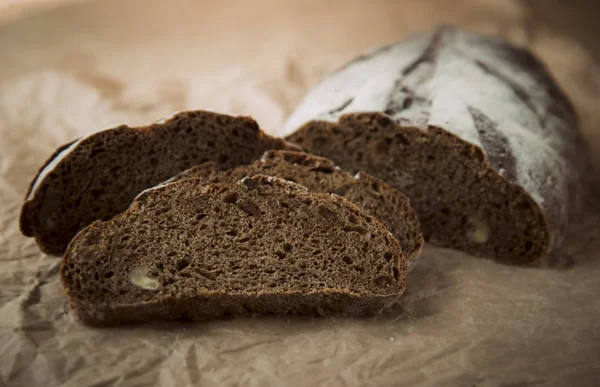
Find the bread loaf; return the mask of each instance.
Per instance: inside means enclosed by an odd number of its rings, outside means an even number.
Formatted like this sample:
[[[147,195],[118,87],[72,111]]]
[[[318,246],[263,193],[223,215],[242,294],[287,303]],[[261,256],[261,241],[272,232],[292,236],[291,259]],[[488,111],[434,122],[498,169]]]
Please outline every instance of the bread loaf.
[[[235,117],[202,111],[180,113],[163,122],[137,128],[122,126],[96,133],[60,147],[47,161],[32,182],[21,211],[20,222],[21,231],[27,236],[34,237],[42,250],[48,254],[61,255],[69,242],[77,232],[95,220],[106,220],[125,210],[140,192],[161,182],[192,166],[211,160],[225,168],[249,163],[271,148],[281,149],[290,146],[282,140],[270,137],[262,132],[255,121],[246,117]]]
[[[96,221],[80,232],[71,242],[64,256],[61,277],[74,309],[86,324],[109,325],[157,320],[195,320],[264,314],[340,315],[355,316],[371,315],[394,303],[405,288],[407,265],[398,242],[381,223],[345,199],[335,195],[312,193],[300,185],[277,178],[258,175],[236,183],[203,185],[198,179],[184,179],[145,191],[138,196],[128,210],[105,222]]]
[[[423,240],[418,220],[407,199],[402,193],[382,181],[361,171],[353,176],[337,167],[328,159],[301,152],[280,150],[270,150],[265,153],[262,158],[249,165],[240,166],[232,169],[220,170],[214,162],[208,162],[185,171],[170,181],[193,177],[201,180],[203,184],[214,183],[233,183],[245,177],[260,174],[279,177],[305,186],[312,192],[335,193],[351,201],[368,214],[380,220],[394,236],[398,239],[408,263],[410,269],[416,264],[423,245]]]
[[[348,171],[363,170],[406,192],[419,217],[426,240],[439,245],[453,247],[506,262],[524,264],[536,261],[560,244],[581,207],[587,162],[586,146],[578,129],[574,109],[542,63],[525,49],[516,47],[501,39],[472,33],[449,27],[439,29],[381,49],[358,58],[326,78],[311,91],[285,124],[284,135],[310,152],[329,158]]]

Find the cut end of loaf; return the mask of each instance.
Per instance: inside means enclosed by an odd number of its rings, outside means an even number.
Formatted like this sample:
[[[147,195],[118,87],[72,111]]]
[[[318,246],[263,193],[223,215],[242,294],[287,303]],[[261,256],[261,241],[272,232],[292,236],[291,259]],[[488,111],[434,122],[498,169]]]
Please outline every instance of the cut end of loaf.
[[[439,128],[430,127],[425,130],[395,123],[391,118],[381,113],[361,113],[342,116],[338,122],[311,121],[287,138],[309,151],[331,159],[343,168],[351,171],[363,170],[374,175],[406,193],[419,218],[424,235],[427,240],[438,245],[456,248],[481,256],[490,257],[502,262],[516,264],[530,264],[545,256],[551,243],[551,239],[546,218],[540,206],[520,187],[510,183],[493,169],[480,149]],[[338,144],[348,144],[345,148]]]
[[[430,241],[515,263],[533,262],[561,243],[573,218],[579,214],[588,178],[585,168],[589,163],[585,141],[579,129],[575,112],[569,100],[541,61],[527,49],[516,47],[504,39],[454,28],[439,28],[381,48],[350,62],[325,78],[305,97],[283,126],[283,133],[308,150],[330,158],[343,167],[362,169],[406,191],[420,216],[423,227]],[[488,224],[491,232],[485,243],[485,231],[469,234],[472,217]],[[452,184],[466,184],[462,188]]]

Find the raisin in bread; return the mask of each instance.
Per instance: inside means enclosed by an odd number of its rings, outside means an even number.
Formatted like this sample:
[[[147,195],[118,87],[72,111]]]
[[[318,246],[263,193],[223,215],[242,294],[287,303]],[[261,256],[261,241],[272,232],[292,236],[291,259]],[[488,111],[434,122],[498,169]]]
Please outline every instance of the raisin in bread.
[[[568,228],[579,212],[586,183],[587,149],[577,125],[576,115],[569,101],[539,61],[527,50],[513,46],[501,39],[445,27],[358,58],[325,79],[311,91],[285,124],[284,135],[310,152],[327,157],[346,170],[363,170],[402,190],[409,198],[419,217],[426,240],[509,263],[526,264],[538,260],[562,242]]]
[[[351,201],[368,214],[380,220],[398,240],[411,270],[416,263],[423,245],[423,240],[417,216],[410,206],[407,198],[401,192],[382,181],[361,171],[353,176],[337,167],[328,159],[301,152],[280,150],[270,150],[265,153],[262,158],[249,165],[240,166],[232,169],[222,170],[212,161],[194,167],[174,177],[171,181],[192,177],[201,179],[203,184],[214,183],[233,183],[245,177],[260,174],[279,177],[303,185],[313,192],[335,193]]]
[[[48,254],[61,255],[69,242],[77,232],[95,220],[106,220],[125,210],[140,192],[161,182],[192,166],[211,160],[226,168],[249,163],[271,148],[286,148],[290,145],[279,139],[273,138],[263,133],[254,120],[246,117],[235,117],[203,111],[179,113],[164,122],[137,128],[123,126],[99,132],[60,147],[47,161],[31,184],[21,211],[20,226],[23,234],[35,238],[41,249]]]
[[[61,278],[74,308],[83,322],[94,325],[110,325],[158,320],[195,320],[264,314],[339,315],[356,316],[371,315],[396,302],[405,287],[407,265],[398,242],[381,223],[345,199],[335,195],[309,192],[305,187],[278,178],[258,175],[233,184],[204,185],[193,177],[144,191],[137,197],[128,210],[105,222],[96,221],[80,232],[70,243],[63,260]]]

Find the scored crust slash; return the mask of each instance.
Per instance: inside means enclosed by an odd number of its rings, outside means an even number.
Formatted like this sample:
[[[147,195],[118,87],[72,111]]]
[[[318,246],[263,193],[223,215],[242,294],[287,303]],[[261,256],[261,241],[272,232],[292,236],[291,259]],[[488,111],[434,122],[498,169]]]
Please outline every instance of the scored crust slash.
[[[586,148],[571,104],[540,62],[527,50],[513,46],[499,38],[476,34],[449,27],[442,28],[378,50],[351,62],[326,78],[308,94],[283,126],[286,138],[312,153],[326,157],[347,170],[364,170],[406,193],[419,218],[427,241],[510,263],[525,264],[537,261],[562,242],[568,226],[579,214],[586,185],[584,172],[589,162]]]

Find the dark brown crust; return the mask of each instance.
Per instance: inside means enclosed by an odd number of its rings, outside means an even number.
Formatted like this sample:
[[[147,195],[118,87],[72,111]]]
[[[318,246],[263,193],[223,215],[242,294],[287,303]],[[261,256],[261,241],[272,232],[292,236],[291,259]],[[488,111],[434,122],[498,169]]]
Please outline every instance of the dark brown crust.
[[[213,159],[225,168],[247,163],[259,156],[267,149],[276,148],[298,149],[283,140],[271,137],[262,132],[255,121],[248,117],[235,117],[209,112],[197,111],[180,113],[165,122],[134,128],[122,126],[100,132],[82,140],[39,184],[31,199],[25,201],[21,211],[20,220],[21,231],[27,236],[35,237],[42,251],[48,254],[61,255],[72,237],[84,226],[96,219],[89,209],[67,208],[94,190],[104,192],[100,199],[109,201],[108,208],[99,209],[104,220],[124,210],[140,191],[153,186],[196,164]],[[221,128],[225,136],[240,140],[240,149],[228,149],[224,146],[216,152],[201,143],[185,143],[185,137],[202,138],[204,126],[210,124],[212,129]],[[149,144],[160,150],[155,157],[158,163],[143,170],[138,170],[148,163],[142,151]],[[36,179],[46,166],[63,150],[68,147],[71,143],[62,146],[47,160],[30,186],[31,190]],[[54,225],[52,231],[41,224],[48,221],[50,216]],[[108,171],[108,166],[119,169],[118,184],[115,172]],[[114,164],[116,159],[124,159],[121,165]],[[168,149],[176,143],[180,144],[178,149]],[[230,155],[225,161],[219,159],[221,155]],[[105,157],[107,161],[97,161],[96,157]],[[172,144],[162,138],[168,135]],[[111,185],[121,184],[122,190]],[[97,156],[97,149],[101,149],[103,153]],[[130,144],[124,149],[121,144]],[[161,161],[165,154],[168,158]],[[243,147],[245,152],[239,152]]]
[[[212,318],[272,314],[282,314],[363,316],[376,314],[396,301],[406,286],[407,265],[399,245],[380,222],[363,213],[356,205],[339,196],[308,192],[304,187],[277,178],[258,175],[234,184],[215,184],[203,186],[198,179],[186,179],[147,191],[139,195],[127,211],[106,222],[96,221],[77,235],[66,251],[61,268],[61,280],[71,300],[71,305],[85,323],[99,326],[145,322],[156,320],[201,320]],[[340,270],[344,267],[361,281],[344,283],[331,280],[331,275],[318,277],[328,285],[315,289],[309,280],[289,280],[291,288],[286,285],[281,289],[298,289],[300,284],[309,285],[307,290],[282,290],[268,287],[269,282],[247,283],[244,289],[224,290],[225,285],[214,282],[194,282],[195,296],[185,296],[181,287],[175,294],[170,292],[170,281],[164,282],[158,290],[145,290],[127,283],[127,273],[131,266],[141,264],[141,259],[151,259],[145,254],[136,257],[135,251],[121,251],[117,241],[124,240],[118,230],[122,226],[130,227],[130,220],[139,214],[145,223],[153,213],[161,214],[159,203],[173,205],[178,199],[190,204],[201,196],[209,200],[228,197],[233,191],[240,201],[281,194],[282,198],[310,199],[315,210],[325,203],[339,209],[339,213],[359,217],[352,222],[366,226],[378,244],[377,249],[390,252],[388,257],[374,253],[370,255],[386,265],[383,269],[368,269],[362,274],[340,263],[330,263],[329,269]],[[110,277],[105,276],[103,264],[123,254],[129,255],[128,262],[124,267],[120,260],[106,267],[112,272]],[[393,268],[393,279],[383,287],[370,283],[381,274],[391,275]],[[251,270],[260,270],[247,259],[233,258]],[[304,249],[309,254],[306,259],[321,261],[309,252],[313,249],[299,243],[298,248]],[[296,263],[285,260],[280,264],[293,269]],[[288,217],[287,228],[294,229],[296,222]],[[164,254],[151,258],[167,263]],[[362,247],[362,238],[351,244]],[[94,284],[100,275],[104,282]],[[332,229],[323,224],[322,230]],[[372,273],[375,277],[368,277],[365,273]],[[197,259],[205,260],[200,253]],[[310,220],[314,224],[322,220]],[[354,257],[362,260],[361,254]],[[247,289],[261,289],[252,292]],[[272,263],[264,267],[271,268]],[[229,283],[229,276],[224,283]]]
[[[74,143],[80,139],[81,138],[78,138],[65,144],[56,149],[53,154],[49,157],[39,169],[36,175],[32,181],[31,182],[29,186],[26,194],[25,197],[28,197],[31,192],[31,191],[36,180],[40,174],[49,163],[64,150]],[[27,236],[32,236],[34,235],[30,235],[24,234]]]
[[[409,268],[412,269],[416,263],[424,242],[417,216],[411,207],[408,200],[404,194],[381,180],[363,172],[353,176],[337,167],[331,160],[302,152],[282,150],[271,150],[264,153],[262,158],[249,165],[241,166],[228,170],[220,170],[215,162],[207,162],[189,169],[174,177],[171,181],[175,181],[187,178],[197,178],[202,180],[204,184],[213,183],[232,183],[246,176],[261,174],[280,177],[307,186],[312,192],[335,193],[349,200],[361,208],[366,212],[382,221],[398,240],[409,263]],[[308,177],[303,174],[307,169],[311,171]],[[372,201],[378,201],[377,206],[373,205]],[[278,169],[285,167],[285,171]]]
[[[83,302],[73,301],[71,306],[84,324],[97,327],[107,327],[128,324],[136,324],[154,321],[199,321],[240,317],[275,315],[295,315],[325,317],[330,316],[364,317],[376,315],[398,302],[400,295],[378,296],[369,296],[353,294],[344,289],[328,289],[322,292],[306,293],[293,293],[231,294],[202,291],[198,293],[198,298],[183,299],[173,298],[162,300],[159,304],[120,305],[115,307],[90,305]]]

